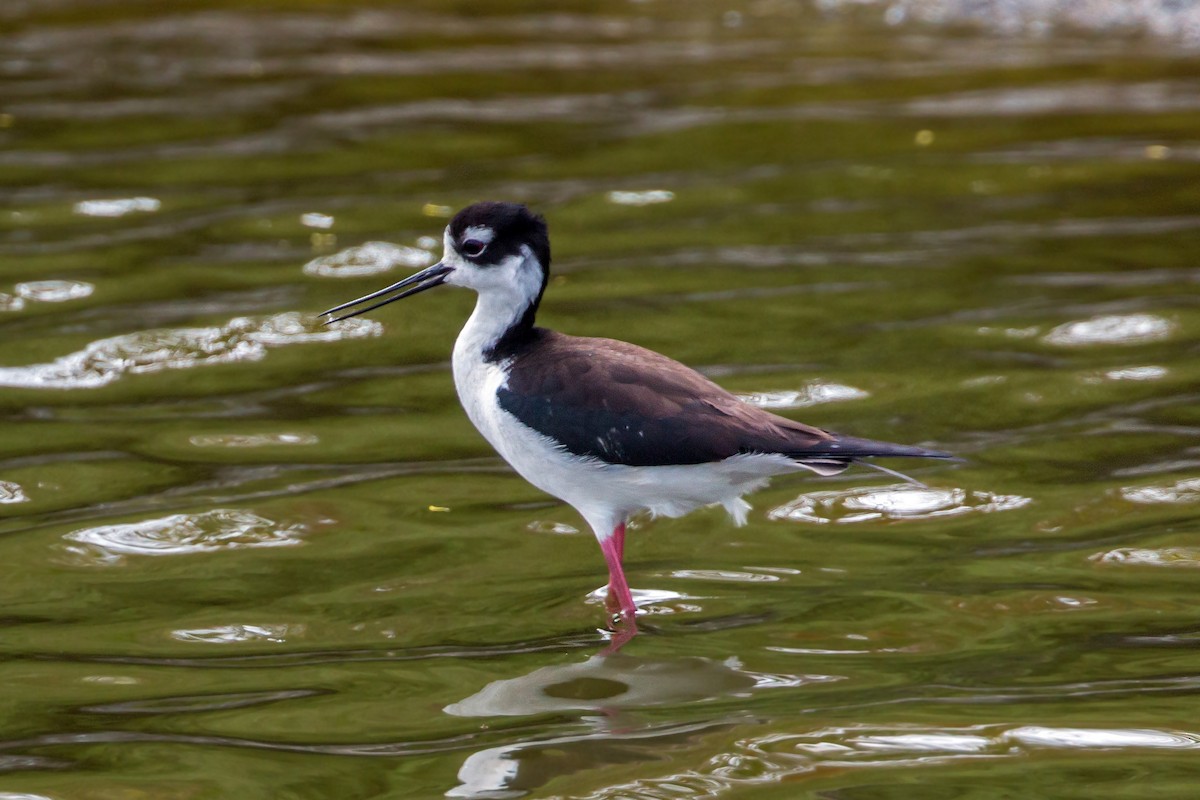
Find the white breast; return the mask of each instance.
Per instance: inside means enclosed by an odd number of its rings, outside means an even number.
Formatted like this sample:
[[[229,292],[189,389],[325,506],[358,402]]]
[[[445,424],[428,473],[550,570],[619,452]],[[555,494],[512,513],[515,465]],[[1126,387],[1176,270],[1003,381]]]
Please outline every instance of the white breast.
[[[644,508],[656,516],[678,517],[704,505],[721,504],[739,525],[744,523],[749,506],[740,496],[765,485],[770,476],[799,470],[796,463],[778,455],[743,455],[708,464],[642,467],[606,464],[594,458],[576,456],[557,446],[552,439],[529,428],[499,406],[496,393],[506,383],[504,365],[487,363],[473,342],[469,324],[456,344],[452,364],[457,393],[470,420],[494,448],[523,478],[538,488],[570,504],[579,511],[600,538],[631,514]]]

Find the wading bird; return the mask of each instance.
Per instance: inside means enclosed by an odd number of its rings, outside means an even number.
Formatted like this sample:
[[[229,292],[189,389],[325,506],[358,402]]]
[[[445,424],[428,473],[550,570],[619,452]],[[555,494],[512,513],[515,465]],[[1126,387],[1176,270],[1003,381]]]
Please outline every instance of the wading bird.
[[[496,450],[527,482],[575,507],[595,533],[610,572],[606,604],[615,618],[633,624],[636,608],[622,567],[626,523],[632,513],[645,510],[656,516],[678,517],[704,505],[721,504],[740,526],[749,507],[741,496],[764,486],[772,476],[806,470],[828,476],[871,457],[949,458],[939,451],[839,435],[784,418],[747,403],[690,368],[656,352],[618,340],[570,336],[535,326],[535,317],[550,275],[550,246],[546,222],[521,204],[482,201],[458,212],[444,231],[444,255],[438,263],[383,289],[324,312],[334,323],[444,284],[475,289],[479,300],[453,348],[452,367],[457,393],[470,420]]]

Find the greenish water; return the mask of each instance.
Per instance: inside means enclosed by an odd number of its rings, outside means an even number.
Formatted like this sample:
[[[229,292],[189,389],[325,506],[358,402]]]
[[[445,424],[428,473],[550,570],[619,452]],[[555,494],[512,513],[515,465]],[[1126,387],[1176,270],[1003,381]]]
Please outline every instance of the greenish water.
[[[1072,31],[1007,37],[953,26],[888,28],[871,9],[817,13],[808,4],[392,3],[103,3],[13,2],[0,18],[0,798],[744,798],[1186,798],[1196,796],[1200,739],[1200,524],[1200,307],[1200,58],[1170,39]],[[312,314],[397,279],[408,267],[378,273],[379,254],[427,264],[428,252],[359,250],[358,275],[346,249],[373,241],[435,251],[446,211],[482,198],[525,200],[550,219],[556,263],[541,321],[574,334],[618,336],[667,353],[786,415],[846,433],[954,450],[963,463],[914,465],[926,492],[863,470],[834,479],[782,480],[755,496],[749,525],[735,529],[718,510],[640,524],[629,536],[626,570],[644,608],[641,636],[605,659],[601,553],[575,513],[528,486],[495,457],[458,408],[446,362],[473,297],[447,289],[328,331]]]

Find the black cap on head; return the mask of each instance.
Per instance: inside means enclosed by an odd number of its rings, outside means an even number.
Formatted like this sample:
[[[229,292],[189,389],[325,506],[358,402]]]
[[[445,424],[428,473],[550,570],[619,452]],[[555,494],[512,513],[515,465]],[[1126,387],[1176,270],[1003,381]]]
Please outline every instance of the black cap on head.
[[[521,204],[504,202],[486,201],[471,205],[458,212],[449,223],[450,233],[456,248],[463,256],[481,265],[496,264],[511,255],[519,254],[522,246],[528,246],[537,258],[544,272],[548,273],[550,262],[550,248],[547,226],[544,219]],[[473,258],[463,247],[467,232],[470,228],[487,228],[495,233],[482,254]]]

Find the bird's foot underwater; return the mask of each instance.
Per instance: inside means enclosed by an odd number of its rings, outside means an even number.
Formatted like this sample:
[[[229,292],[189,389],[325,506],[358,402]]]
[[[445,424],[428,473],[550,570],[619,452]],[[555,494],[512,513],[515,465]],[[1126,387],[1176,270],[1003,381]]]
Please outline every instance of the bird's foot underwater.
[[[608,620],[607,631],[601,631],[607,637],[607,645],[600,651],[600,655],[605,656],[614,655],[640,632],[635,620],[631,617],[626,617],[618,612],[610,615]]]
[[[637,609],[630,596],[630,605],[626,607],[623,606],[619,593],[612,590],[610,585],[605,595],[605,607],[608,614],[608,627],[614,631],[620,626],[628,625],[636,628],[636,617]]]

